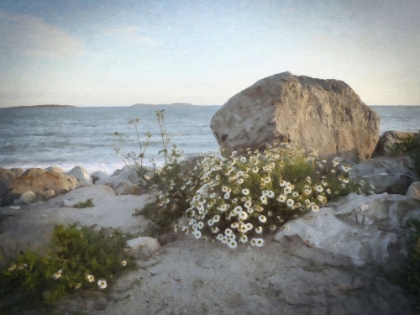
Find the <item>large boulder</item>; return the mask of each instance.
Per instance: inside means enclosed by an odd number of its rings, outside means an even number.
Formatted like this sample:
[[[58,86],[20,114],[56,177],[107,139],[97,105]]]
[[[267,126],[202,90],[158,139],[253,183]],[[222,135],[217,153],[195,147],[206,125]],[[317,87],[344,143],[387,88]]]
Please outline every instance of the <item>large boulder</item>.
[[[11,204],[15,199],[19,199],[25,192],[31,191],[37,195],[34,201],[41,200],[45,200],[49,197],[63,193],[78,187],[78,180],[74,177],[59,173],[51,172],[38,168],[33,168],[28,170],[22,176],[13,179],[8,187],[8,192],[4,195],[3,203],[7,204]]]
[[[289,72],[283,72],[263,79],[234,96],[215,113],[211,120],[210,126],[221,148],[229,153],[235,150],[240,152],[247,148],[256,149],[262,149],[272,142],[291,142],[307,150],[315,148],[320,156],[327,156],[338,155],[351,158],[356,157],[364,159],[370,157],[374,150],[379,137],[379,115],[362,102],[358,96],[346,83],[336,80],[325,80],[293,75]]]

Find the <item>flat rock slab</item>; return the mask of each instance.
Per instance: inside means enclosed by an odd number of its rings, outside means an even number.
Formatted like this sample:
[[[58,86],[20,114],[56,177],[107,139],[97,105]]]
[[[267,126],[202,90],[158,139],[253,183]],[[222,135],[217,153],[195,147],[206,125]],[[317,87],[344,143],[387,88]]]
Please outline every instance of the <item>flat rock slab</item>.
[[[13,246],[18,243],[23,245],[31,243],[34,247],[49,244],[53,229],[56,224],[60,224],[69,225],[77,222],[82,225],[87,226],[94,226],[98,230],[104,228],[120,229],[127,233],[138,234],[147,229],[151,222],[142,216],[133,216],[136,210],[142,208],[149,201],[149,195],[135,196],[116,196],[111,188],[104,186],[87,186],[70,191],[69,193],[52,199],[44,203],[31,204],[30,206],[23,206],[19,209],[12,209],[9,207],[4,207],[0,208],[3,215],[8,217],[1,222],[0,244]],[[78,209],[71,206],[77,203],[86,201],[91,198],[95,207]]]
[[[211,244],[207,242],[197,241],[191,235],[183,236],[163,247],[150,260],[138,262],[140,269],[132,272],[120,278],[113,290],[107,304],[103,310],[85,309],[83,301],[70,301],[61,305],[60,309],[72,314],[83,311],[87,314],[185,314],[303,314],[365,314],[416,314],[400,288],[391,284],[374,268],[345,268],[340,265],[331,265],[326,261],[334,261],[334,257],[317,249],[311,249],[313,259],[299,256],[297,244],[283,245],[269,240],[263,248],[253,248],[241,247],[234,251],[219,243]]]

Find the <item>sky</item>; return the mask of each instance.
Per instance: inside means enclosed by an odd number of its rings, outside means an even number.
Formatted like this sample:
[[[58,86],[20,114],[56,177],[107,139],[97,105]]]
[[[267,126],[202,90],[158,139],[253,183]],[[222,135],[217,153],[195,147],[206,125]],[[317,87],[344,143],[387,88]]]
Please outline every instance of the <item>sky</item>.
[[[182,102],[200,105],[222,105],[232,96],[263,78],[286,71],[296,74],[325,79],[339,79],[350,85],[367,105],[420,105],[420,0],[306,0],[154,1],[130,0],[123,1],[93,0],[0,0],[0,107],[46,104],[86,106],[126,106],[138,103],[160,104]]]

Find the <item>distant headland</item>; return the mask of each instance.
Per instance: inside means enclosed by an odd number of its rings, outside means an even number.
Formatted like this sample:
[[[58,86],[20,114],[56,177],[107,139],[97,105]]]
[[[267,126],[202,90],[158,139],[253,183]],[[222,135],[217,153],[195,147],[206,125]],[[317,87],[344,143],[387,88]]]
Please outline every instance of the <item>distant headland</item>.
[[[50,104],[46,104],[44,105],[40,105],[26,106],[22,106],[8,107],[11,108],[21,109],[26,108],[32,109],[47,108],[77,108],[77,106],[69,105],[64,105]]]
[[[131,106],[131,107],[146,106],[169,106],[173,107],[182,106],[197,106],[189,103],[180,103],[162,104],[153,104],[139,103]]]

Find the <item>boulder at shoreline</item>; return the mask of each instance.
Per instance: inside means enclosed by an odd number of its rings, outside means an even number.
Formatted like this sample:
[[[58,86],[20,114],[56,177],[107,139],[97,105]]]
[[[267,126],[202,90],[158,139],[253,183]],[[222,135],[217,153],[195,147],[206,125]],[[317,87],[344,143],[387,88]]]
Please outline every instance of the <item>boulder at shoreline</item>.
[[[357,157],[363,159],[369,158],[373,152],[379,137],[379,115],[362,102],[358,96],[346,83],[336,80],[324,80],[294,75],[289,72],[284,72],[263,79],[232,97],[215,114],[211,120],[210,126],[221,148],[230,153],[235,150],[241,152],[248,148],[255,149],[262,149],[273,142],[290,142],[306,150],[316,149],[320,156],[332,156],[338,155],[348,158]]]

